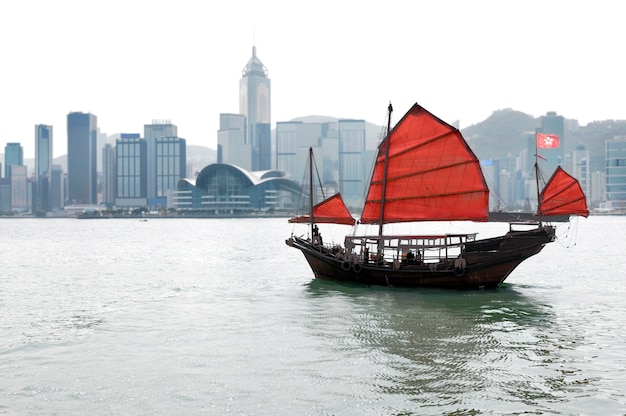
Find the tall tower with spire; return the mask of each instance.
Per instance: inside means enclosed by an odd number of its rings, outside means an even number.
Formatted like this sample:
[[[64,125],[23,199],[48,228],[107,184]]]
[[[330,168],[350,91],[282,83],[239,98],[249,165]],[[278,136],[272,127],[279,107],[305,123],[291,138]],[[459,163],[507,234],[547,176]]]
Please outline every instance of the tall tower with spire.
[[[252,47],[252,56],[242,71],[242,77],[240,81],[240,92],[239,101],[240,113],[246,117],[246,142],[251,146],[251,166],[254,171],[271,169],[271,82],[269,78],[267,69],[256,55],[256,46]]]

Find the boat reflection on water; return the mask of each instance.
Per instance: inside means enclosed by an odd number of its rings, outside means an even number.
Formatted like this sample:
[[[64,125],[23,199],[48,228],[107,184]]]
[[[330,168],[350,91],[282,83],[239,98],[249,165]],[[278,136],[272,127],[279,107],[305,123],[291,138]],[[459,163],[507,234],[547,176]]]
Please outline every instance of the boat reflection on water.
[[[473,326],[503,323],[508,327],[512,324],[539,329],[553,323],[552,306],[521,293],[511,286],[506,284],[494,291],[451,291],[439,289],[412,289],[388,287],[373,285],[365,285],[358,283],[314,279],[306,285],[307,297],[336,298],[349,300],[356,309],[366,308],[394,316],[404,316],[399,320],[404,326],[397,329],[403,332],[408,330],[427,329],[429,321],[436,330],[434,335],[439,336],[442,322],[446,320],[460,320]],[[471,331],[471,327],[465,324],[457,328],[463,332]],[[395,318],[390,320],[390,324],[396,324]],[[436,317],[431,321],[428,317]],[[410,325],[417,322],[418,326]]]
[[[306,296],[316,301],[315,317],[311,327],[316,336],[333,336],[333,325],[345,325],[341,332],[353,334],[348,338],[329,342],[337,349],[351,348],[364,367],[371,365],[369,379],[379,394],[403,395],[402,400],[416,402],[423,406],[433,405],[439,411],[447,404],[453,409],[480,409],[481,400],[515,403],[518,410],[531,409],[538,403],[559,399],[563,388],[576,384],[576,368],[565,371],[563,351],[576,335],[565,335],[556,339],[548,334],[561,333],[551,306],[537,299],[525,295],[506,285],[494,291],[478,291],[468,292],[427,289],[412,290],[315,280],[306,285]]]

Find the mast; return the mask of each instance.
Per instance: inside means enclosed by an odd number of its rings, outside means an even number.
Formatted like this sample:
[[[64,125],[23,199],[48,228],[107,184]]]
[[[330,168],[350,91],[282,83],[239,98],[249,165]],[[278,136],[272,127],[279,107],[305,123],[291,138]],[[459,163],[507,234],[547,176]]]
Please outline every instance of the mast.
[[[539,217],[539,221],[541,225],[542,219],[543,213],[542,213],[540,197],[539,176],[539,172],[538,159],[539,157],[538,152],[537,135],[535,132],[535,166],[534,164],[536,182],[537,202],[537,212]]]
[[[311,146],[309,149],[309,206],[310,220],[311,236],[313,236],[314,224],[315,220],[314,219],[314,214],[313,209],[314,205],[313,200],[313,151]]]
[[[392,103],[389,103],[388,108],[388,117],[387,134],[387,138],[385,152],[385,159],[384,172],[382,186],[381,206],[380,213],[379,232],[379,236],[382,236],[383,232],[384,216],[384,210],[386,189],[387,175],[388,168],[389,144],[390,129],[391,119],[391,115],[393,111]]]

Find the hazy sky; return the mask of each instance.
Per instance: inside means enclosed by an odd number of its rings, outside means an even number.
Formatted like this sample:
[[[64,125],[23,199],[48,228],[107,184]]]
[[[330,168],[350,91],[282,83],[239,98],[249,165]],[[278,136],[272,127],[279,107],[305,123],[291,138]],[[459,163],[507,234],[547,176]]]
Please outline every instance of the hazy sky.
[[[102,133],[143,133],[143,126],[155,119],[170,119],[188,143],[216,148],[220,113],[238,113],[238,84],[254,43],[272,82],[272,124],[308,114],[361,119],[383,126],[388,102],[393,102],[396,122],[416,101],[449,123],[459,119],[462,127],[482,121],[497,109],[510,108],[538,116],[550,110],[585,124],[593,120],[626,119],[623,20],[626,3],[615,1],[496,1],[470,0],[404,1],[388,0],[384,2],[339,0],[297,1],[135,1],[8,0],[0,2],[0,52],[2,60],[0,76],[0,154],[8,142],[22,142],[26,159],[34,157],[34,124],[54,125],[54,157],[67,153],[66,115],[73,110],[96,114]]]

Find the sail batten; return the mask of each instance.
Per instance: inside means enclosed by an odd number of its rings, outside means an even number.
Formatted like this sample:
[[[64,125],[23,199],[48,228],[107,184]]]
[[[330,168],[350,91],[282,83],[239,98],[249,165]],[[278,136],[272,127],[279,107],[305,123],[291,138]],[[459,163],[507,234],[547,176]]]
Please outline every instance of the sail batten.
[[[426,199],[436,197],[456,196],[472,194],[476,191],[466,191],[464,192],[457,192],[444,194],[422,195],[417,196],[413,195],[403,196],[405,197],[387,198],[385,200],[386,202],[403,201],[411,200],[416,199]],[[379,200],[373,200],[369,202],[377,202],[379,203],[383,201]]]
[[[414,177],[426,174],[430,172],[434,172],[452,168],[467,164],[474,163],[471,161],[465,161],[459,162],[454,164],[443,166],[434,167],[429,169],[419,171],[409,172],[399,176],[388,176],[386,181],[390,181],[397,180],[407,178]],[[373,184],[382,184],[383,180],[379,181],[372,181]]]
[[[410,152],[415,151],[420,148],[425,146],[436,140],[438,140],[445,136],[445,135],[450,134],[447,132],[439,136],[430,139],[420,143],[418,143],[411,147],[409,147],[398,152],[394,154],[390,154],[388,157],[391,161],[393,158],[401,156]]]
[[[442,121],[419,105],[415,104],[380,144],[361,219],[362,223],[465,220],[484,221],[488,220],[488,202],[489,192],[478,159],[466,143],[459,130]]]

